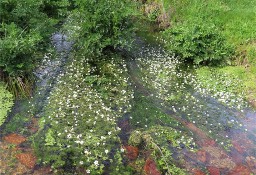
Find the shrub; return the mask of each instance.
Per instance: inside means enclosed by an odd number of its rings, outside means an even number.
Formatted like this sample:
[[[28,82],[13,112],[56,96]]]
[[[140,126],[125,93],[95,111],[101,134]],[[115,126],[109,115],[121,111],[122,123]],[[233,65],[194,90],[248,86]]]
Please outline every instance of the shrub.
[[[168,51],[175,54],[180,57],[181,61],[191,62],[196,65],[216,65],[223,64],[227,63],[229,58],[233,55],[233,51],[232,47],[225,41],[225,39],[214,25],[206,25],[200,22],[190,22],[186,23],[180,24],[173,26],[162,33],[163,39],[165,41],[165,45]]]
[[[68,31],[72,31],[73,40],[75,40],[78,46],[84,50],[87,54],[94,55],[100,55],[104,49],[108,48],[112,48],[118,45],[124,45],[126,44],[125,40],[130,38],[131,30],[132,29],[131,24],[129,21],[133,14],[132,6],[129,1],[109,0],[108,1],[102,0],[97,1],[85,0],[75,0],[75,9],[72,14],[69,18],[67,26]]]
[[[7,91],[3,84],[0,84],[0,126],[4,123],[5,119],[13,104],[13,97],[11,93]]]
[[[0,3],[0,56],[0,73],[1,79],[6,82],[10,91],[17,96],[22,92],[22,95],[29,94],[31,84],[31,74],[34,67],[38,60],[35,59],[35,54],[44,48],[44,44],[48,44],[50,39],[50,35],[57,29],[53,26],[59,22],[59,17],[67,15],[67,9],[70,3],[66,0],[51,1],[45,0],[28,0],[24,1],[14,0],[1,0]],[[55,10],[50,13],[51,8]]]
[[[0,39],[0,51],[1,55],[0,62],[0,66],[3,70],[5,72],[10,76],[16,76],[23,75],[32,70],[35,59],[34,58],[34,53],[37,48],[38,43],[40,42],[41,38],[39,33],[31,32],[33,33],[24,34],[21,28],[19,28],[16,24],[12,23],[10,25],[4,24],[3,23],[0,27],[0,31],[5,31],[5,35],[4,37]]]

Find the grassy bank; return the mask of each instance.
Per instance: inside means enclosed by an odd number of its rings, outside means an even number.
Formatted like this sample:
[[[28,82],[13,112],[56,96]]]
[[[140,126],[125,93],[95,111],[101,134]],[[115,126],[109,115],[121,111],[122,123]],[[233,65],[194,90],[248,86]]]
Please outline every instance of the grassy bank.
[[[255,13],[256,9],[256,1],[243,0],[239,1],[229,0],[225,1],[217,0],[204,1],[192,0],[184,0],[180,1],[172,0],[158,0],[153,1],[162,4],[166,12],[170,14],[170,28],[172,28],[183,23],[202,23],[206,26],[214,26],[224,37],[228,44],[230,44],[234,49],[234,53],[228,66],[222,67],[212,67],[211,70],[212,70],[235,77],[241,81],[241,84],[246,92],[245,97],[255,105],[256,91],[255,83],[256,77],[255,71],[256,71],[256,49],[255,45],[256,31],[255,25],[256,23],[256,17]],[[206,81],[212,76],[208,68],[202,68],[202,67],[195,70],[200,78],[204,77]]]

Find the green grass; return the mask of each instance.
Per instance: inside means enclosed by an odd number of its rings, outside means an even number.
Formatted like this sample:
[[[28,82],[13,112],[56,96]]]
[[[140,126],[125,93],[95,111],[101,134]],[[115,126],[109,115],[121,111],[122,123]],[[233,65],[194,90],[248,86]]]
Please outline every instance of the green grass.
[[[221,1],[223,0],[210,0],[204,1],[200,0],[184,0],[178,1],[174,0],[168,1],[170,0],[164,0],[165,8],[170,7],[172,12],[171,19],[172,23],[181,22],[188,20],[201,20],[207,23],[213,23],[219,27],[230,42],[233,42],[237,44],[243,42],[254,39],[256,36],[256,30],[255,26],[256,22],[256,14],[255,16],[256,8],[256,1],[244,0],[239,1],[231,0]]]
[[[255,42],[256,36],[256,0],[205,0],[155,0],[164,3],[165,10],[171,10],[171,26],[174,26],[179,23],[188,22],[198,22],[203,21],[206,25],[210,25],[214,24],[224,36],[229,43],[233,45],[236,49],[236,53],[233,60],[232,64],[237,66],[230,66],[219,68],[213,68],[217,70],[215,71],[220,71],[236,77],[241,80],[242,84],[246,93],[246,98],[251,98],[256,99],[256,86],[255,82],[256,78],[256,46]],[[197,70],[197,73],[206,73],[201,69]],[[205,77],[209,76],[209,74]]]
[[[238,1],[234,0],[202,0],[179,0],[181,1],[173,0],[156,0],[164,3],[165,9],[171,11],[171,27],[179,23],[189,21],[202,22],[210,25],[214,24],[222,33],[225,36],[226,40],[236,48],[235,64],[250,64],[255,66],[256,64],[255,57],[256,59],[256,45],[255,47],[256,29],[255,27],[256,23],[256,0],[242,0]]]

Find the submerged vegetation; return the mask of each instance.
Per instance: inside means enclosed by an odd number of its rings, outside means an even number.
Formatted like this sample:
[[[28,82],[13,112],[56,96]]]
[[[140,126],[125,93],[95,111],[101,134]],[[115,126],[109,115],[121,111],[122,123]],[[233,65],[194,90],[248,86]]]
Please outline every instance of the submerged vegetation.
[[[255,65],[255,5],[253,1],[244,0],[240,2],[215,0],[205,2],[194,0],[177,1],[173,0],[132,1],[108,0],[71,0],[10,1],[4,0],[0,2],[0,77],[2,82],[0,86],[0,117],[1,135],[15,132],[28,137],[22,145],[16,144],[12,145],[22,152],[32,150],[38,161],[26,166],[36,171],[35,164],[49,168],[51,174],[155,174],[214,174],[227,174],[239,171],[256,173],[255,160],[256,132],[250,129],[251,124],[246,123],[248,113],[254,113],[249,104],[256,104]],[[32,96],[17,102],[12,112],[13,97]],[[241,138],[248,140],[241,146],[237,144]],[[51,37],[55,52],[48,43]],[[51,35],[58,30],[64,34]],[[29,157],[27,162],[32,162],[35,158]],[[20,161],[22,165],[27,161]],[[29,146],[33,148],[20,148]],[[0,143],[0,154],[2,148]],[[5,172],[4,168],[0,172]]]
[[[102,59],[97,68],[89,64],[89,60],[83,57],[73,58],[71,62],[66,67],[64,72],[58,77],[57,84],[51,94],[48,104],[45,108],[44,117],[40,118],[41,127],[34,141],[38,155],[44,164],[52,163],[52,168],[69,167],[72,173],[72,167],[77,168],[81,167],[85,168],[87,173],[98,174],[103,173],[106,165],[110,163],[118,167],[113,167],[118,173],[121,163],[121,147],[116,147],[120,142],[118,135],[121,129],[117,125],[116,121],[125,113],[131,109],[130,101],[133,97],[133,92],[129,84],[125,62],[116,55],[112,55],[113,57],[106,60]]]

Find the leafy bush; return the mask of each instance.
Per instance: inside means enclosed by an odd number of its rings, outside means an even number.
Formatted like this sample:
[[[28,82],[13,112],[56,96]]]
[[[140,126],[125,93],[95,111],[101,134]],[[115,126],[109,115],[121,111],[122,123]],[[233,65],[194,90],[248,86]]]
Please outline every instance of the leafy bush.
[[[4,72],[8,73],[9,76],[14,76],[23,75],[31,71],[34,65],[35,60],[33,55],[41,38],[39,33],[34,32],[26,34],[23,33],[22,29],[13,23],[9,25],[5,24],[7,25],[2,24],[0,27],[0,31],[5,31],[5,36],[1,39],[0,40],[0,51],[1,55],[0,62],[0,66],[3,70]]]
[[[129,21],[133,15],[133,11],[132,6],[129,0],[127,1],[111,0],[107,1],[103,0],[96,1],[86,0],[75,0],[75,9],[72,14],[69,18],[67,26],[68,31],[72,31],[72,35],[78,46],[84,50],[87,54],[96,55],[101,54],[104,49],[108,48],[112,48],[118,45],[124,45],[126,44],[125,40],[130,38],[131,30],[131,24]]]
[[[13,104],[13,98],[12,94],[9,94],[11,93],[7,91],[3,84],[0,84],[0,126],[4,123],[5,119]]]
[[[165,45],[168,51],[175,54],[180,57],[181,61],[191,62],[196,65],[214,65],[223,64],[227,63],[229,58],[233,55],[233,50],[231,46],[226,43],[225,39],[214,25],[206,25],[202,23],[198,22],[193,23],[191,22],[189,23],[179,24],[172,27],[168,29],[162,33],[163,37],[163,40],[165,40]]]
[[[29,89],[31,83],[28,78],[37,62],[35,55],[35,53],[41,50],[44,48],[43,44],[47,44],[50,39],[50,35],[57,29],[53,26],[59,22],[59,16],[66,16],[69,3],[67,0],[52,1],[44,0],[36,1],[38,0],[28,0],[24,1],[14,0],[1,0],[0,3],[0,56],[0,65],[1,79],[7,83],[10,91],[17,96],[17,92],[21,92],[24,94],[29,94],[30,88]],[[49,9],[55,9],[50,14]],[[25,93],[21,91],[26,91]]]

